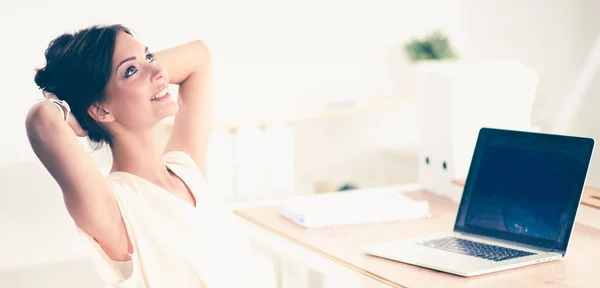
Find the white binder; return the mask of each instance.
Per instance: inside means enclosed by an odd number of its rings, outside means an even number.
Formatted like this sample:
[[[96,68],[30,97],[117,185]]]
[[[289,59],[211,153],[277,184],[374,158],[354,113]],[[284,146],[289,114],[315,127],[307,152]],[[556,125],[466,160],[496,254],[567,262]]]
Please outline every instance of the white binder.
[[[432,192],[458,200],[461,196],[463,190],[451,183],[453,179],[466,179],[479,129],[484,127],[531,131],[537,129],[531,126],[530,117],[538,81],[535,71],[517,62],[511,61],[490,62],[469,64],[457,62],[435,62],[419,65],[416,70],[416,94],[419,104],[420,121],[419,160],[419,181],[423,188]]]

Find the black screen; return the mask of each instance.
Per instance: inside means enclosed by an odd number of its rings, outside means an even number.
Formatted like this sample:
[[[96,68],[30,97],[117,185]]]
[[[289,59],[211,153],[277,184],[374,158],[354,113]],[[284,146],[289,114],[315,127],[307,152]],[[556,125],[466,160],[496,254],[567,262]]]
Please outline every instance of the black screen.
[[[534,133],[490,129],[484,128],[480,133],[471,165],[456,224],[456,230],[509,240],[558,251],[565,251],[581,196],[594,144],[593,139]]]

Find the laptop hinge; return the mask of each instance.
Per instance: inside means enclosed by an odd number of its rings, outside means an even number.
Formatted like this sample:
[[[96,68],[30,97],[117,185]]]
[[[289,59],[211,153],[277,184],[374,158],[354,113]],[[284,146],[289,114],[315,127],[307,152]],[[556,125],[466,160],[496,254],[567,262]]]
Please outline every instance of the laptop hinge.
[[[463,235],[475,238],[481,238],[487,240],[504,244],[522,247],[529,249],[531,249],[546,252],[550,252],[559,253],[563,256],[565,254],[561,251],[558,251],[555,249],[548,248],[535,246],[507,240],[492,237],[484,236],[477,234],[464,232],[454,231],[454,233],[461,235]]]

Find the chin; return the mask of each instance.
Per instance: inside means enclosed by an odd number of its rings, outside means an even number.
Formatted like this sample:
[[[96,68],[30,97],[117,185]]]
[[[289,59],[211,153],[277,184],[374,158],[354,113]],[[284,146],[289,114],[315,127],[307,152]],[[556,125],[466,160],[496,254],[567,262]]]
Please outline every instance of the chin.
[[[176,115],[178,111],[178,106],[176,102],[172,102],[174,103],[167,106],[169,107],[164,107],[158,111],[155,110],[154,114],[156,115],[158,122],[160,122],[165,119]]]
[[[179,109],[179,106],[176,101],[171,101],[172,103],[172,105],[168,105],[170,106],[166,109],[164,110],[167,110],[167,114],[169,114],[165,117],[168,117],[176,115]]]

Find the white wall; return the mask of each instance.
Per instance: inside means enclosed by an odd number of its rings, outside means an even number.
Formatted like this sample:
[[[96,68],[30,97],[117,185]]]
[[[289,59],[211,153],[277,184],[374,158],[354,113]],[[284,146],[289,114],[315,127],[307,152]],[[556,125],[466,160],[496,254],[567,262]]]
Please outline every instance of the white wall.
[[[481,61],[503,59],[517,60],[535,70],[539,76],[539,85],[532,113],[533,125],[541,127],[542,132],[547,131],[561,104],[583,68],[584,62],[596,37],[600,35],[600,2],[592,0],[564,1],[560,0],[492,0],[488,1],[470,0],[461,0],[460,29],[463,42],[461,47],[467,61]],[[597,111],[600,106],[600,73],[597,74],[588,92],[582,107],[567,133],[600,139],[600,126],[596,124],[600,120]],[[600,162],[595,152],[587,183],[600,188]]]
[[[538,73],[540,80],[533,120],[535,124],[544,125],[549,123],[558,107],[554,105],[567,94],[581,68],[590,43],[585,43],[591,39],[584,34],[589,24],[589,18],[585,18],[586,5],[581,1],[541,0],[520,1],[516,0],[497,0],[489,1],[463,0],[461,12],[461,30],[464,40],[462,50],[467,61],[506,60],[517,60],[533,69]]]
[[[594,137],[598,143],[600,139],[600,117],[598,112],[600,108],[600,66],[598,69],[591,85],[585,96],[581,109],[576,117],[573,121],[571,126],[569,132],[574,134]],[[591,49],[593,42],[598,37],[600,37],[600,2],[591,0],[585,0],[581,6],[584,16],[582,20],[585,24],[579,35],[585,49],[585,54],[590,53],[587,50]],[[596,187],[600,187],[600,162],[599,153],[595,152],[594,156],[588,176],[588,184]],[[577,63],[581,69],[583,65],[583,57],[581,57]]]
[[[356,185],[361,188],[390,185],[414,183],[418,182],[417,171],[417,153],[408,149],[400,149],[396,147],[409,147],[415,144],[412,140],[417,138],[417,127],[413,126],[416,115],[416,109],[405,109],[400,112],[393,110],[370,114],[347,116],[335,116],[296,123],[292,127],[294,134],[294,175],[296,194],[310,194],[315,192],[315,183],[320,182],[325,182],[333,185],[336,189],[346,183]]]
[[[0,270],[20,268],[30,265],[35,265],[79,258],[86,256],[82,243],[75,229],[73,222],[67,213],[59,187],[39,161],[27,161],[0,167],[0,184],[2,188],[0,195]]]

